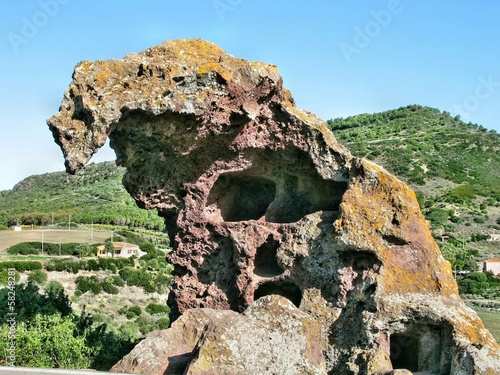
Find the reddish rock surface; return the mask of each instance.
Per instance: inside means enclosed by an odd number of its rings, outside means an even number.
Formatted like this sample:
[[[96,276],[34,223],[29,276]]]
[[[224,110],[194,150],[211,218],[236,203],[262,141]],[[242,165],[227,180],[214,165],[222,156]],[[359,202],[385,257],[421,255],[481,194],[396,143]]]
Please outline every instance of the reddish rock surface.
[[[194,308],[245,310],[260,297],[275,294],[285,297],[322,326],[318,337],[329,374],[383,374],[402,368],[439,374],[496,374],[500,365],[498,345],[475,314],[461,302],[449,264],[442,257],[421,213],[414,194],[405,184],[376,165],[354,157],[336,141],[323,120],[296,107],[275,66],[233,58],[212,43],[196,40],[171,41],[119,60],[81,62],[77,66],[58,113],[47,121],[65,156],[68,172],[77,171],[109,138],[119,164],[127,168],[124,185],[142,208],[157,208],[166,221],[174,249],[168,256],[176,269],[170,304],[176,317]],[[204,368],[206,374],[217,371]]]

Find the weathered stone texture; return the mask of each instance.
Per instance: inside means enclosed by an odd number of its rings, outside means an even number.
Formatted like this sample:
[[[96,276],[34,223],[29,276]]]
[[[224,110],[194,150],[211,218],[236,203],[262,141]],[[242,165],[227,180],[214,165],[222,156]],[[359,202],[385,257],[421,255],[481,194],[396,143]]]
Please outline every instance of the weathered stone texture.
[[[197,375],[213,373],[215,368],[218,374],[287,374],[291,375],[314,374],[326,374],[326,367],[321,345],[317,339],[321,334],[320,325],[311,316],[301,311],[285,298],[280,296],[267,296],[258,300],[241,315],[230,310],[196,309],[189,310],[174,323],[170,329],[153,333],[135,347],[131,352],[112,368],[113,372],[134,372],[151,375]]]
[[[251,311],[272,300],[258,298],[274,294],[282,295],[319,323],[321,332],[316,339],[321,346],[327,372],[338,374],[386,374],[397,368],[441,374],[495,374],[500,365],[498,345],[474,313],[461,302],[449,264],[443,259],[410,188],[373,163],[353,157],[334,137],[323,120],[296,107],[275,66],[234,58],[210,43],[199,40],[171,41],[119,60],[78,63],[59,112],[47,121],[65,156],[69,173],[81,168],[109,137],[119,164],[127,168],[124,185],[142,208],[158,208],[167,225],[174,249],[167,257],[176,267],[170,304],[176,317],[199,308]],[[233,327],[219,326],[214,330],[229,335],[212,346],[205,340],[199,350],[200,357],[189,365],[190,373],[218,373],[215,366],[230,366],[229,341],[238,341],[237,328],[246,315],[229,314]],[[270,325],[255,321],[252,335],[261,323],[271,336]],[[226,357],[209,355],[211,349],[225,353]],[[268,363],[281,363],[277,352]],[[250,362],[251,353],[241,350],[240,354]],[[286,319],[297,320],[296,311]]]

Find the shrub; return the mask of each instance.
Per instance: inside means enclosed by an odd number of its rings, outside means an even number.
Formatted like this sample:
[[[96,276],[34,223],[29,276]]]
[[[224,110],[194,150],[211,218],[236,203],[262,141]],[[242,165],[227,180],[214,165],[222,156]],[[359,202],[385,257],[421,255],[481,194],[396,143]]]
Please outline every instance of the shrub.
[[[102,282],[101,285],[103,291],[109,294],[118,294],[119,292],[118,288],[110,282],[106,281]]]
[[[144,317],[140,317],[136,319],[136,322],[142,334],[146,334],[154,330],[155,326],[155,324],[154,320]]]
[[[59,293],[64,292],[64,288],[60,282],[53,280],[46,285],[45,289],[46,293],[50,293],[55,294]]]
[[[95,276],[85,277],[87,276],[79,276],[75,279],[76,289],[79,290],[82,294],[88,292],[86,291],[91,291],[95,294],[99,294],[102,288],[101,281]]]
[[[87,269],[91,271],[98,271],[99,269],[99,265],[98,261],[94,259],[91,259],[87,261]]]
[[[130,308],[127,310],[137,316],[140,316],[142,314],[142,310],[140,306],[135,305],[135,306],[128,307]]]
[[[135,263],[133,259],[131,258],[100,258],[99,261],[99,269],[104,270],[109,270],[113,272],[114,273],[118,270],[120,270],[126,267],[133,267]]]
[[[447,223],[448,217],[448,211],[443,209],[435,208],[434,207],[426,216],[426,218],[435,226],[443,226]]]
[[[110,278],[111,282],[115,285],[121,287],[125,286],[125,283],[123,279],[118,275],[112,275]]]
[[[125,322],[120,328],[120,336],[126,340],[131,341],[136,340],[139,336],[139,327],[137,323],[133,322]]]
[[[20,272],[37,270],[41,270],[42,266],[41,262],[35,261],[8,261],[6,262],[0,262],[0,271],[5,270],[10,268],[14,268],[16,271]]]
[[[39,285],[43,285],[46,283],[47,279],[47,274],[41,270],[33,270],[35,271],[31,271],[28,277],[28,281],[30,281],[34,282]]]
[[[469,279],[463,279],[465,280],[460,280],[458,283],[460,289],[460,293],[463,294],[469,294],[480,295],[484,293],[489,287],[489,284],[486,282],[479,282]]]
[[[64,368],[71,369],[90,368],[94,351],[85,344],[85,336],[75,336],[74,332],[77,330],[77,325],[71,317],[64,318],[57,314],[53,315],[44,315],[38,314],[29,322],[18,322],[16,333],[16,365],[20,366],[33,367]],[[9,329],[9,325],[3,325],[0,330],[0,349],[2,353],[7,349]]]
[[[162,305],[154,303],[151,303],[147,305],[146,310],[149,314],[154,315],[162,315],[169,314],[170,312],[170,310],[168,306],[166,305]]]
[[[144,288],[145,292],[150,293],[155,291],[153,278],[150,274],[143,270],[138,270],[132,267],[126,267],[118,272],[119,274],[124,281],[126,281],[127,285],[132,286],[139,286]]]
[[[41,247],[41,243],[27,242],[21,242],[23,243],[19,243],[12,246],[7,249],[7,253],[10,255],[33,255],[31,254],[37,255],[39,254]]]
[[[9,272],[6,268],[5,270],[0,271],[0,286],[8,285],[9,277]],[[17,283],[20,279],[20,276],[18,272],[15,272],[15,279]]]
[[[162,317],[156,321],[156,326],[157,324],[158,329],[165,329],[169,328],[170,323],[170,319],[167,317]]]
[[[462,203],[470,201],[476,197],[476,194],[473,187],[468,184],[464,184],[456,187],[450,190],[444,197],[445,200],[451,203]]]

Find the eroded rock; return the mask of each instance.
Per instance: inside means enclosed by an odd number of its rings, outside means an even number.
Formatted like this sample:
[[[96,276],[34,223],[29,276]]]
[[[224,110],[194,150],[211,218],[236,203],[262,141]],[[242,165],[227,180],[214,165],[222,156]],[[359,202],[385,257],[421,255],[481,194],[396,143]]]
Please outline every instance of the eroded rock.
[[[132,352],[113,367],[113,372],[129,372],[152,375],[200,375],[209,373],[226,374],[286,374],[290,375],[315,374],[326,374],[326,368],[321,345],[317,339],[321,334],[320,326],[312,317],[300,310],[284,297],[278,296],[265,296],[254,303],[241,315],[229,310],[197,309],[189,310],[173,324],[171,329],[154,333],[135,347]]]
[[[336,141],[323,120],[296,107],[275,66],[234,58],[210,43],[199,40],[171,41],[119,60],[78,63],[59,112],[47,121],[65,156],[69,173],[81,168],[109,137],[119,164],[127,168],[124,185],[142,208],[157,208],[166,221],[174,249],[168,257],[176,269],[170,303],[175,317],[197,307],[244,312],[258,298],[276,294],[286,298],[321,325],[320,343],[327,372],[338,374],[385,374],[404,366],[408,370],[444,374],[495,374],[500,365],[498,345],[475,314],[461,302],[449,264],[442,257],[410,188],[377,165],[354,157]],[[206,373],[219,373],[213,368],[203,367]]]

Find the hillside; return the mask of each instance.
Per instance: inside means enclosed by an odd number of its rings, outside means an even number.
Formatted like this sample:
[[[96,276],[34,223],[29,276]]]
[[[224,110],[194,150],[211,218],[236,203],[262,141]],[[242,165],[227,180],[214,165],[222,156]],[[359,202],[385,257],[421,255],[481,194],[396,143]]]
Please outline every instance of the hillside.
[[[114,162],[106,162],[97,164],[91,164],[86,168],[75,175],[70,175],[64,172],[49,173],[29,177],[15,185],[13,189],[0,192],[0,224],[8,226],[14,225],[18,222],[25,225],[47,225],[55,223],[62,224],[72,222],[87,224],[101,224],[124,225],[160,230],[164,227],[163,220],[158,216],[156,211],[148,211],[138,208],[133,200],[125,190],[121,182],[125,169],[116,166]]]
[[[500,232],[500,186],[498,182],[500,174],[500,135],[479,125],[461,121],[459,116],[453,117],[448,113],[432,108],[415,105],[375,114],[363,114],[351,117],[328,120],[328,124],[338,140],[349,148],[354,155],[367,158],[383,166],[392,173],[409,183],[416,192],[423,210],[435,233],[476,240],[484,239],[489,235]]]
[[[413,105],[376,114],[363,114],[351,117],[334,119],[327,121],[338,140],[348,147],[354,155],[369,158],[407,182],[416,191],[423,210],[436,234],[443,234],[477,240],[500,231],[500,185],[497,180],[500,175],[500,135],[475,124],[466,124],[459,118],[432,108]],[[47,225],[53,223],[66,224],[71,217],[71,222],[137,226],[152,229],[163,229],[163,221],[156,212],[139,209],[121,184],[124,169],[116,166],[114,161],[90,165],[73,176],[63,172],[49,173],[30,177],[20,182],[11,190],[0,192],[0,225],[12,226],[18,222],[27,225]],[[493,251],[487,243],[476,243],[486,254]]]

